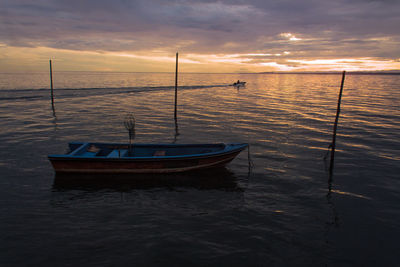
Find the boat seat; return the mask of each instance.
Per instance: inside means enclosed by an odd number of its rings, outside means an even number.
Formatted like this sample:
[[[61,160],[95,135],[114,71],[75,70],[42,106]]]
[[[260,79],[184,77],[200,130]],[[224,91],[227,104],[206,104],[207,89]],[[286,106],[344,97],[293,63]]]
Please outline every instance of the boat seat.
[[[91,145],[87,148],[87,152],[96,153],[100,152],[100,148],[95,145]]]
[[[155,151],[153,154],[154,157],[161,156],[165,156],[166,155],[166,151],[164,150],[157,150],[159,151]]]
[[[111,151],[107,156],[107,158],[116,158],[123,157],[127,151],[126,149],[122,149],[118,150],[119,149],[115,149]]]

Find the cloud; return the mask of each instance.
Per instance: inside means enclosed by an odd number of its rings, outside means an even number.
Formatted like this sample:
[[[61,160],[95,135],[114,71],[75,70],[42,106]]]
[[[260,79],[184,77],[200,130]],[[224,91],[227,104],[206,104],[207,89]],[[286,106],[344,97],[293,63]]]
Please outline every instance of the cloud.
[[[356,0],[352,1],[310,0],[223,0],[217,1],[205,0],[201,1],[179,0],[166,1],[158,0],[138,0],[134,1],[118,0],[35,0],[2,0],[0,7],[0,43],[12,47],[44,47],[77,51],[94,51],[100,53],[116,53],[140,55],[163,53],[167,56],[178,50],[188,54],[211,55],[252,54],[275,55],[262,57],[245,57],[250,59],[241,62],[267,63],[273,66],[279,56],[279,64],[286,60],[294,59],[333,58],[347,57],[374,58],[385,60],[397,58],[400,53],[399,43],[400,1]],[[286,61],[289,67],[292,62]]]

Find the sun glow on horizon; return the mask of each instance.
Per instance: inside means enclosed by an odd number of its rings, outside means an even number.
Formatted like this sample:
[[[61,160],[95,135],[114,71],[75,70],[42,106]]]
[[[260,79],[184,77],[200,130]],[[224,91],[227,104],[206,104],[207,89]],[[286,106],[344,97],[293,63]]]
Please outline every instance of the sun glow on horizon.
[[[11,47],[0,43],[0,51],[2,63],[0,67],[0,72],[17,71],[28,71],[47,70],[48,60],[53,59],[56,70],[64,71],[122,71],[145,72],[166,72],[173,71],[173,66],[175,62],[175,53],[156,49],[147,51],[134,52],[126,51],[117,52],[99,51],[85,51],[39,47]],[[339,71],[343,70],[354,71],[383,71],[400,70],[400,63],[399,59],[356,58],[308,58],[296,59],[292,52],[285,50],[278,52],[270,53],[262,51],[240,53],[212,54],[189,53],[179,52],[180,72],[245,72],[294,71]]]
[[[297,41],[302,40],[301,38],[297,38],[296,36],[291,33],[281,33],[280,36],[286,38],[291,41]]]
[[[302,65],[301,69],[322,70],[331,70],[336,71],[345,69],[351,71],[370,71],[393,70],[400,70],[400,62],[393,60],[377,60],[370,58],[346,58],[344,59],[321,59],[301,60],[289,59],[288,62],[296,63]]]

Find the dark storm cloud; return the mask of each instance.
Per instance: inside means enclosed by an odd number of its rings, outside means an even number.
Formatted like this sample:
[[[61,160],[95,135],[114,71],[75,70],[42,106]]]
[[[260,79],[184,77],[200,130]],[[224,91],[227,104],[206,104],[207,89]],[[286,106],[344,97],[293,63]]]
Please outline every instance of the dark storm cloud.
[[[0,8],[0,43],[12,46],[40,46],[76,50],[115,51],[145,51],[151,49],[162,49],[166,51],[174,51],[179,48],[192,53],[281,53],[289,50],[292,56],[314,56],[318,53],[322,56],[364,56],[397,57],[400,51],[396,44],[399,42],[400,8],[400,1],[342,0],[337,1],[325,0],[262,0],[189,1],[179,0],[174,1],[148,0],[139,1],[117,0],[61,0],[57,1],[43,0],[32,1],[24,0],[2,0]],[[292,40],[280,33],[292,33],[298,40]]]

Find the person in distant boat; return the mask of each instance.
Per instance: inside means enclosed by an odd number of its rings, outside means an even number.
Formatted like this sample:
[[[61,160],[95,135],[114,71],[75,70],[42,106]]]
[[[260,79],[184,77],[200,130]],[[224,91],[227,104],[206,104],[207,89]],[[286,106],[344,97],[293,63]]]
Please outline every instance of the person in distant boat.
[[[237,83],[238,85],[240,82],[240,80],[238,80]]]

